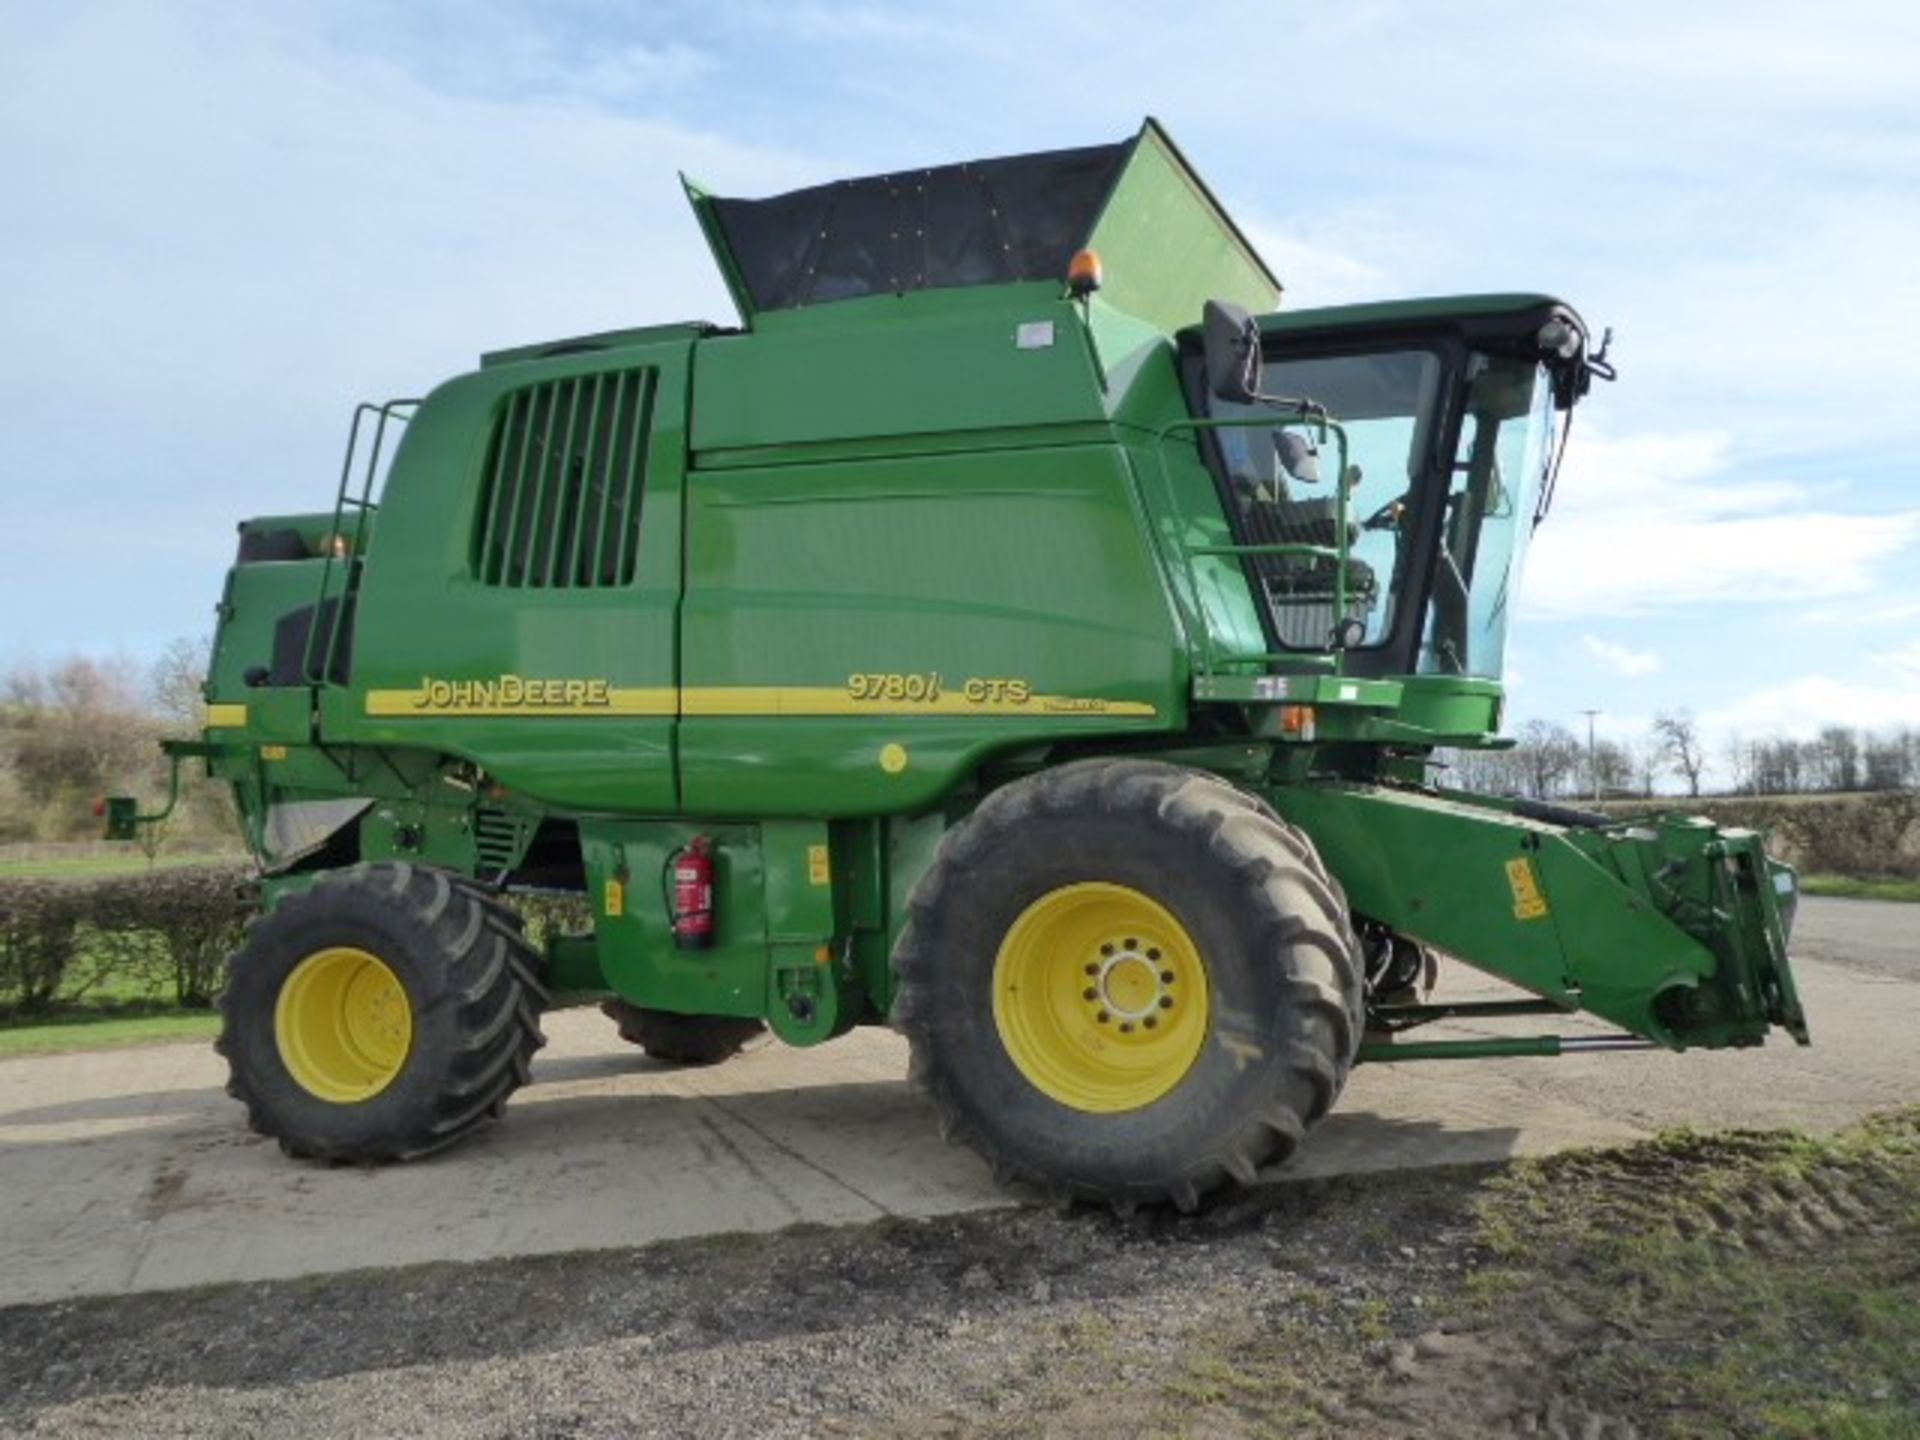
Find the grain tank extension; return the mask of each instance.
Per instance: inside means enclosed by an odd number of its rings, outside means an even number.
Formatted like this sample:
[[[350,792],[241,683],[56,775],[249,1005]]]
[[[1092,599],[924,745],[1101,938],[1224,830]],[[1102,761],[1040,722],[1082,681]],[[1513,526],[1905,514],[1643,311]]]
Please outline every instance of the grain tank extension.
[[[891,1021],[947,1126],[1011,1182],[1115,1204],[1197,1200],[1288,1155],[1335,1101],[1354,1063],[1637,1047],[1713,1049],[1807,1035],[1785,952],[1795,884],[1754,835],[1680,817],[1628,822],[1448,789],[1435,750],[1500,746],[1502,648],[1525,546],[1545,507],[1569,414],[1604,367],[1575,311],[1547,295],[1502,294],[1280,311],[1278,282],[1156,123],[1122,143],[856,179],[758,201],[687,192],[742,319],[620,330],[498,352],[422,398],[361,407],[334,503],[319,511],[246,520],[221,598],[204,739],[171,747],[233,787],[269,907],[234,960],[220,1044],[253,1124],[297,1155],[373,1162],[432,1152],[496,1114],[526,1075],[552,997],[595,994],[635,1044],[685,1064],[722,1061],[763,1028],[796,1047]],[[502,896],[524,890],[583,896],[592,926],[533,945]],[[1430,996],[1435,968],[1460,962],[1511,983],[1511,997],[1462,1007]],[[1562,1035],[1545,1020],[1585,1013],[1606,1025]]]

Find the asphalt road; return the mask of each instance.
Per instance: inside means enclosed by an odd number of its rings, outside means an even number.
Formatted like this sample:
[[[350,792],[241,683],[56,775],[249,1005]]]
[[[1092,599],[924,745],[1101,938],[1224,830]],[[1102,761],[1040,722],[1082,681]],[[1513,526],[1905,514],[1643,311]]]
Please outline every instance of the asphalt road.
[[[712,1071],[657,1068],[625,1046],[595,1009],[547,1016],[550,1043],[504,1120],[445,1156],[378,1171],[297,1164],[245,1129],[238,1107],[223,1094],[224,1066],[202,1043],[0,1061],[0,1305],[439,1260],[465,1260],[644,1244],[665,1238],[988,1209],[1007,1203],[971,1154],[942,1144],[927,1105],[904,1083],[905,1045],[888,1031],[862,1031],[810,1052],[769,1044]],[[1441,1165],[1634,1139],[1678,1125],[1837,1128],[1873,1109],[1919,1102],[1920,906],[1808,899],[1796,934],[1797,970],[1816,1045],[1713,1055],[1650,1052],[1497,1062],[1373,1065],[1356,1072],[1337,1110],[1277,1178]]]
[[[1920,981],[1920,906],[1901,902],[1806,897],[1801,900],[1794,928],[1794,952],[1878,975]]]

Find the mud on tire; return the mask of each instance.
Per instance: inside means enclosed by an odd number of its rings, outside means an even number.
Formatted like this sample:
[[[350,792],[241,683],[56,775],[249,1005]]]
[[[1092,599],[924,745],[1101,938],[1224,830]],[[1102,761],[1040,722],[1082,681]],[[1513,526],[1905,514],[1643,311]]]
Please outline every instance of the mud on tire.
[[[222,1030],[215,1047],[229,1062],[228,1093],[246,1104],[250,1125],[296,1157],[359,1162],[412,1159],[446,1147],[501,1112],[509,1095],[529,1078],[530,1057],[544,1043],[538,1015],[548,999],[537,978],[537,953],[524,936],[519,918],[465,877],[408,863],[364,864],[326,875],[251,924],[221,998]],[[349,1104],[322,1098],[293,1077],[276,1032],[276,1010],[284,986],[304,959],[340,947],[377,957],[405,991],[411,1036],[396,1074],[377,1093]]]
[[[1002,1181],[1123,1207],[1168,1200],[1186,1210],[1224,1183],[1249,1183],[1260,1166],[1286,1158],[1333,1103],[1348,1076],[1362,1034],[1362,973],[1345,898],[1306,838],[1258,799],[1206,773],[1152,761],[1112,759],[1076,762],[1004,786],[947,835],[913,895],[893,959],[898,983],[893,1019],[911,1042],[913,1078],[932,1096],[948,1138],[979,1150]],[[1087,881],[1127,887],[1163,907],[1188,931],[1204,966],[1211,1004],[1205,1038],[1190,1066],[1166,1094],[1135,1108],[1103,1113],[1061,1103],[1031,1081],[1010,1053],[995,1013],[996,959],[1011,928],[1039,898]]]

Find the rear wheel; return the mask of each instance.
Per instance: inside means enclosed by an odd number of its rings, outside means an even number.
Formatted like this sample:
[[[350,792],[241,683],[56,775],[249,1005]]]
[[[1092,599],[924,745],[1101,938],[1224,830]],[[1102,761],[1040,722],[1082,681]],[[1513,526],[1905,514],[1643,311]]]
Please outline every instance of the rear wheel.
[[[911,1041],[914,1075],[933,1097],[950,1137],[980,1150],[1002,1179],[1123,1206],[1166,1199],[1189,1209],[1207,1192],[1287,1156],[1334,1101],[1353,1061],[1361,1030],[1361,969],[1344,898],[1307,840],[1257,799],[1207,774],[1147,760],[1082,761],[1003,787],[948,836],[914,894],[894,959],[899,982],[894,1019]]]
[[[330,873],[253,923],[231,966],[218,1048],[230,1064],[228,1091],[247,1106],[250,1124],[295,1156],[365,1162],[412,1158],[443,1148],[502,1111],[508,1095],[528,1078],[531,1056],[543,1043],[537,1015],[546,998],[535,974],[537,957],[512,913],[457,875],[395,862]]]
[[[620,999],[609,999],[602,1004],[603,1013],[616,1021],[622,1038],[640,1048],[650,1057],[666,1063],[693,1066],[705,1066],[719,1063],[737,1054],[746,1043],[765,1031],[761,1020],[726,1016],[692,1015],[642,1008]]]

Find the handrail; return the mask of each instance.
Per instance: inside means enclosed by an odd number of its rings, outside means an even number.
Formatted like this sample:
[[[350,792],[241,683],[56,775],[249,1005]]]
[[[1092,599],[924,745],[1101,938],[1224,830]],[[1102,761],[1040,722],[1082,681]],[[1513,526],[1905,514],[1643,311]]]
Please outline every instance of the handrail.
[[[1243,556],[1294,555],[1338,561],[1341,552],[1336,548],[1299,543],[1280,543],[1276,542],[1245,545],[1212,545],[1187,547],[1187,553],[1197,556]]]
[[[1201,674],[1214,675],[1220,664],[1242,663],[1252,657],[1217,657],[1194,558],[1208,556],[1248,558],[1263,555],[1297,555],[1330,560],[1334,563],[1335,638],[1346,620],[1350,550],[1348,517],[1350,496],[1348,436],[1344,426],[1323,412],[1298,408],[1291,417],[1185,417],[1168,422],[1153,432],[1164,491],[1185,576],[1188,601],[1200,633]],[[1278,429],[1293,423],[1317,429],[1322,444],[1330,434],[1336,446],[1337,463],[1335,479],[1337,514],[1335,547],[1284,544],[1262,545],[1188,545],[1184,539],[1187,523],[1167,460],[1166,439],[1175,432],[1241,428]],[[1334,673],[1343,673],[1345,646],[1331,645],[1331,655],[1318,651],[1287,652],[1286,657],[1318,665],[1330,658]]]
[[[302,660],[302,677],[305,684],[329,684],[345,614],[345,596],[354,589],[355,566],[361,564],[368,514],[378,507],[370,500],[389,421],[404,425],[412,417],[402,412],[418,409],[420,398],[390,400],[378,406],[365,401],[357,405],[353,413],[315,605]],[[316,669],[314,651],[337,557],[345,561],[341,603],[337,605],[327,629],[327,640]],[[377,416],[358,496],[349,495],[363,419],[369,414]],[[356,509],[352,543],[344,546],[343,519],[348,504]]]

